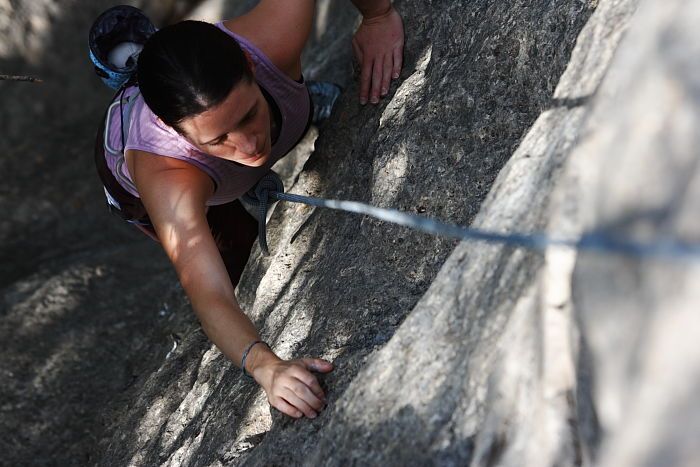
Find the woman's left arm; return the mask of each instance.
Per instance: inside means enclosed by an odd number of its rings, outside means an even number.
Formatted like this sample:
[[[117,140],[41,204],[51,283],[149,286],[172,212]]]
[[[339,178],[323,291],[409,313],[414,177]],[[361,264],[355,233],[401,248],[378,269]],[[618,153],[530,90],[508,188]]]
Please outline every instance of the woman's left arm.
[[[351,0],[363,16],[362,23],[356,32],[352,42],[355,55],[361,67],[360,88],[360,103],[364,105],[369,101],[373,104],[378,104],[380,96],[385,96],[388,92],[391,79],[398,78],[401,70],[403,58],[404,36],[403,23],[401,17],[389,0]]]
[[[272,62],[277,67],[293,79],[299,79],[301,75],[301,53],[308,39],[312,26],[315,8],[315,0],[260,0],[256,7],[246,14],[224,22],[225,27],[249,40],[265,54]]]

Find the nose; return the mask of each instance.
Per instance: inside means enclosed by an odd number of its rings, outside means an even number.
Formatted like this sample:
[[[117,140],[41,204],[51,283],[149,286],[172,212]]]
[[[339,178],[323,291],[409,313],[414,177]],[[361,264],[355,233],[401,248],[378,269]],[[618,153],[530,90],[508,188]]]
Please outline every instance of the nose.
[[[236,142],[237,148],[242,152],[248,155],[254,155],[257,150],[257,137],[253,134],[241,134]]]

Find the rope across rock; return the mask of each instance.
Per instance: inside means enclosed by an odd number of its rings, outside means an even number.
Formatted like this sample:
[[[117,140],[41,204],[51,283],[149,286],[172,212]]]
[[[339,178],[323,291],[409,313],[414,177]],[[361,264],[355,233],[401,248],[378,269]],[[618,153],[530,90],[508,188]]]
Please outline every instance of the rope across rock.
[[[298,203],[365,215],[427,233],[435,235],[467,240],[475,240],[525,248],[541,252],[550,247],[560,247],[583,251],[618,254],[624,256],[642,258],[657,258],[700,261],[700,244],[682,242],[671,238],[658,239],[652,242],[643,243],[611,235],[602,231],[591,231],[579,237],[569,237],[548,235],[543,233],[527,233],[519,232],[503,233],[460,226],[392,209],[381,208],[359,202],[318,198],[285,193],[282,181],[274,171],[270,171],[243,197],[243,201],[257,208],[259,216],[259,243],[263,254],[269,255],[266,234],[266,222],[267,210],[271,199]]]

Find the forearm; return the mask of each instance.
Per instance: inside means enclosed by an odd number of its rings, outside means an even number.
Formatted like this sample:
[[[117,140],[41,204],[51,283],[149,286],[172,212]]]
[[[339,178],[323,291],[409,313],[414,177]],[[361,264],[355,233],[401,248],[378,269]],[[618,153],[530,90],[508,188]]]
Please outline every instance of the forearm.
[[[252,322],[239,306],[227,273],[217,252],[210,246],[212,250],[209,254],[202,254],[191,261],[200,265],[194,267],[199,273],[184,273],[193,270],[193,265],[188,268],[180,268],[180,279],[205,333],[221,352],[235,364],[240,367],[244,351],[253,342],[261,339]],[[279,359],[265,344],[256,344],[249,353],[245,363],[247,372],[252,374],[255,366]]]
[[[211,237],[203,232],[194,232],[189,238],[190,249],[182,254],[171,255],[182,284],[206,334],[224,355],[240,367],[246,349],[250,348],[245,361],[245,369],[266,392],[270,404],[292,417],[306,416],[314,419],[325,403],[323,390],[310,370],[329,372],[333,366],[328,362],[318,359],[283,360],[278,357],[263,343],[252,344],[261,339],[253,324],[238,305],[232,285],[220,256]]]
[[[244,351],[251,343],[261,339],[254,325],[240,307],[235,299],[230,300],[218,296],[208,297],[199,295],[197,305],[193,300],[193,307],[205,333],[221,352],[238,366],[240,366]],[[250,351],[246,360],[246,369],[251,375],[255,366],[265,361],[278,359],[270,349],[265,344],[256,344]]]
[[[391,0],[350,0],[361,13],[365,19],[368,19],[387,14],[391,7]]]
[[[255,327],[238,305],[230,279],[207,222],[205,203],[214,191],[209,176],[188,166],[179,166],[180,161],[168,163],[168,158],[137,152],[131,156],[137,156],[136,183],[164,250],[172,262],[181,283],[206,334],[225,356],[238,366],[246,348],[259,337]],[[258,344],[253,347],[246,361],[246,369],[252,373],[251,363],[268,362],[277,358],[265,345]]]

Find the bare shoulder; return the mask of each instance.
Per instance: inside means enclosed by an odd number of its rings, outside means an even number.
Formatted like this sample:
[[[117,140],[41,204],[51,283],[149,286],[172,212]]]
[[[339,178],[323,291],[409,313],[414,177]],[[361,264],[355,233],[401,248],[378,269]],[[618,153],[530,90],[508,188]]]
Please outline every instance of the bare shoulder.
[[[311,30],[315,8],[315,0],[261,0],[251,11],[239,17],[224,21],[224,26],[235,33],[246,38],[264,53],[281,70],[287,74],[293,79],[298,79],[301,75],[300,56]]]
[[[155,203],[166,202],[171,192],[175,196],[189,195],[198,201],[205,201],[214,193],[214,183],[208,175],[200,169],[193,165],[184,161],[170,157],[166,157],[148,152],[137,150],[127,150],[125,156],[127,166],[134,182],[147,206],[152,198]]]
[[[147,212],[163,248],[173,263],[180,276],[187,275],[187,269],[192,257],[197,257],[212,250],[201,245],[213,243],[206,218],[206,202],[213,192],[213,182],[199,169],[185,162],[173,158],[160,156],[149,152],[130,150],[126,153],[127,161],[131,160],[131,173]]]

